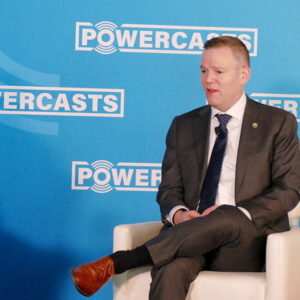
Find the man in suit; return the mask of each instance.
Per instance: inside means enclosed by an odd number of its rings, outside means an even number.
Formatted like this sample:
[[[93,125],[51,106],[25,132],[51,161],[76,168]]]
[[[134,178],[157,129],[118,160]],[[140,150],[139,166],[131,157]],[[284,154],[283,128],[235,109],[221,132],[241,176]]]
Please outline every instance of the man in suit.
[[[266,236],[271,233],[289,230],[287,212],[296,206],[299,200],[300,178],[300,158],[297,134],[297,124],[294,116],[286,111],[257,103],[246,96],[244,87],[251,76],[249,54],[242,41],[232,37],[219,37],[206,42],[201,64],[201,82],[209,104],[177,117],[173,121],[167,136],[167,146],[162,167],[162,179],[157,197],[165,227],[160,234],[143,245],[131,251],[120,251],[91,263],[76,267],[71,270],[72,279],[78,291],[87,296],[93,294],[115,274],[121,273],[131,268],[149,264],[153,265],[151,286],[149,300],[184,300],[190,284],[201,270],[205,269],[222,271],[261,271],[264,266]]]

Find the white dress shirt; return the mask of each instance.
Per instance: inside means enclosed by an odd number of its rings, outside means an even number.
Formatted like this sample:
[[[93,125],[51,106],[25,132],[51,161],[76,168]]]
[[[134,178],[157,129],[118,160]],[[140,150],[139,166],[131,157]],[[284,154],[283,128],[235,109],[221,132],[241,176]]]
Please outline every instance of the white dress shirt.
[[[235,206],[235,181],[237,156],[240,137],[243,118],[246,105],[246,96],[244,92],[242,96],[227,112],[222,112],[213,107],[211,109],[210,137],[209,142],[208,163],[210,158],[216,138],[215,127],[219,127],[219,122],[215,114],[227,114],[232,117],[227,124],[228,134],[228,139],[223,162],[215,205],[221,205],[226,204]],[[167,216],[167,220],[173,224],[173,218],[175,213],[180,209],[189,210],[184,206],[179,205],[173,208]],[[246,209],[239,207],[246,215],[250,219],[252,218]]]

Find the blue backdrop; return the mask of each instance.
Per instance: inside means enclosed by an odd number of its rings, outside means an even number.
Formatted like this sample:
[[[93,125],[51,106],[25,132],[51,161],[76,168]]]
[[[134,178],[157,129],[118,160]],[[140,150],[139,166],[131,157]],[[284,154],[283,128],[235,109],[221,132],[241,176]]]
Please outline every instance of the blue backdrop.
[[[300,5],[297,0],[275,1],[199,0],[195,1],[79,0],[26,1],[16,0],[2,0],[0,4],[0,137],[1,145],[0,234],[1,250],[0,273],[0,299],[54,300],[82,299],[72,285],[69,275],[69,268],[106,255],[112,251],[112,229],[116,224],[158,220],[160,216],[155,196],[160,177],[160,165],[165,147],[165,136],[173,116],[205,104],[205,99],[200,83],[200,62],[204,41],[214,36],[228,34],[237,36],[245,42],[251,54],[252,76],[246,90],[249,95],[262,102],[281,107],[294,113],[300,122],[300,72],[299,38],[300,18]],[[112,299],[111,282],[98,293],[95,299]]]

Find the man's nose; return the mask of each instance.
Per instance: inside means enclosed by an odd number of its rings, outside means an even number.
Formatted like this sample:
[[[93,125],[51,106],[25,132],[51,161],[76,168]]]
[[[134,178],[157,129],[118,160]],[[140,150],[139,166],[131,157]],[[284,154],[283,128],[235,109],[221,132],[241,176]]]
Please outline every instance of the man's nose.
[[[204,80],[206,83],[210,83],[214,81],[214,77],[212,73],[213,72],[206,72]]]

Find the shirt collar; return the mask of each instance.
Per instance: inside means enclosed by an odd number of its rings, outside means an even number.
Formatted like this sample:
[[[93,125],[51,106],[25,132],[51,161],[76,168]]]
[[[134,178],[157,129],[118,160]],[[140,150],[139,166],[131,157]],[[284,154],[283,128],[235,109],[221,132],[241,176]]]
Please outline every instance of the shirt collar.
[[[231,116],[236,119],[241,120],[243,119],[243,117],[246,105],[246,98],[247,100],[245,93],[243,93],[240,99],[229,109],[225,112],[222,112],[217,109],[213,107],[211,107],[211,118],[213,118],[217,115],[215,114],[227,114]]]

